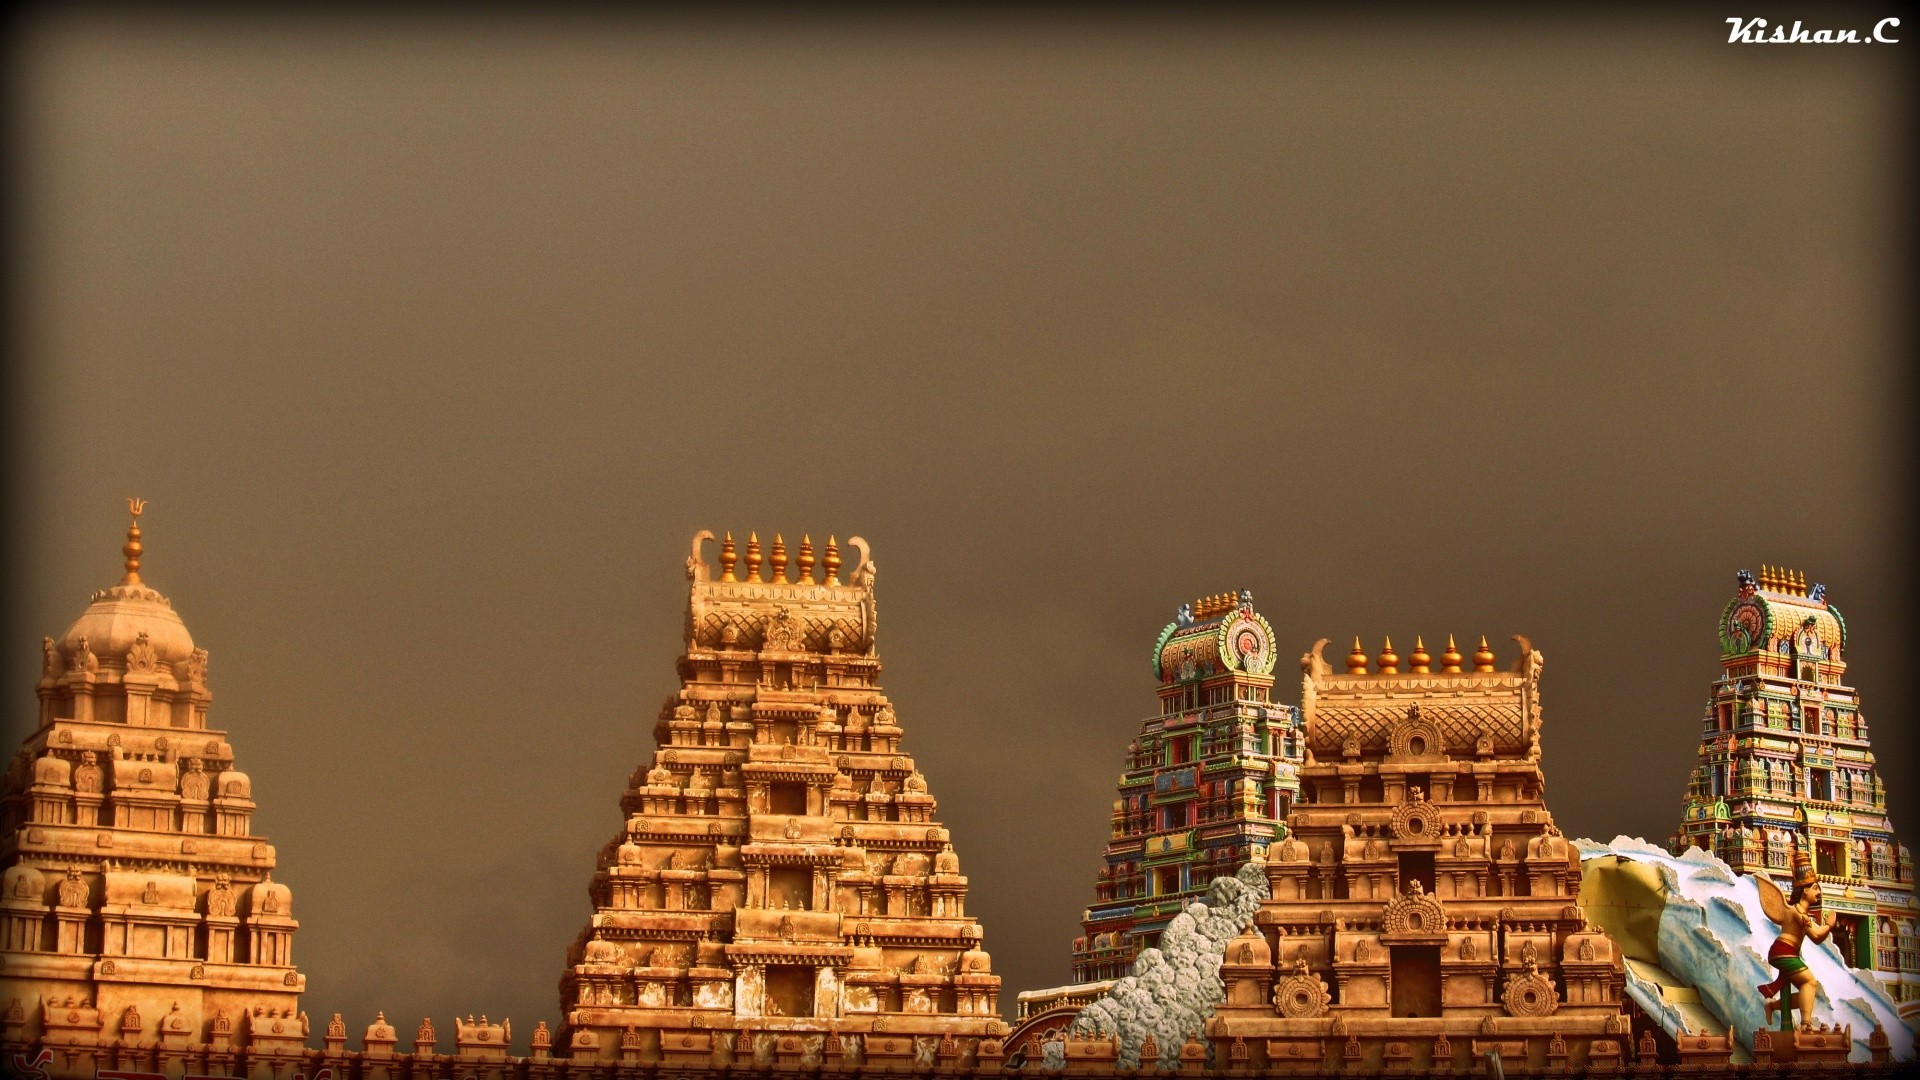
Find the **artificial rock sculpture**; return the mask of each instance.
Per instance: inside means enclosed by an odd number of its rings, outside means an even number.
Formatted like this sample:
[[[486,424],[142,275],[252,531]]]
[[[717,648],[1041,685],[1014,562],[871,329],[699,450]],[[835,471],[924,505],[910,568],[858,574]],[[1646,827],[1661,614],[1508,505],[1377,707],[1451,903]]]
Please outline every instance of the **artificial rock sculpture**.
[[[0,979],[6,1044],[53,1049],[56,1075],[93,1075],[93,1069],[156,1064],[155,1054],[201,1054],[193,1071],[231,1069],[235,1054],[258,1061],[298,1054],[307,1030],[296,1006],[305,981],[292,964],[292,892],[271,879],[275,850],[251,831],[252,788],[223,732],[208,727],[207,652],[197,646],[167,599],[140,580],[142,501],[133,500],[123,581],[99,593],[59,641],[44,639],[38,722],[8,770],[0,800]]]
[[[1578,905],[1578,853],[1556,831],[1544,805],[1539,757],[1541,656],[1522,637],[1520,659],[1512,671],[1497,671],[1484,639],[1469,671],[1451,640],[1436,670],[1423,645],[1417,645],[1404,674],[1389,642],[1372,673],[1357,640],[1345,674],[1333,673],[1321,655],[1324,640],[1302,659],[1307,755],[1288,839],[1268,851],[1271,892],[1244,941],[1229,946],[1222,971],[1227,997],[1207,1026],[1210,1038],[1242,1048],[1255,1067],[1467,1068],[1490,1050],[1514,1067],[1604,1068],[1622,1059],[1629,1024],[1619,1005],[1622,977],[1611,940],[1587,923]]]
[[[765,573],[757,535],[747,542],[744,573],[731,535],[721,547],[717,579],[701,551],[713,534],[701,532],[686,565],[690,586],[681,687],[664,705],[655,729],[658,749],[623,795],[626,827],[602,850],[591,890],[596,912],[570,951],[562,981],[563,1041],[574,1061],[936,1063],[947,1050],[969,1062],[997,1059],[998,990],[978,924],[964,913],[967,883],[923,777],[901,747],[902,730],[876,679],[874,569],[864,540],[850,539],[861,558],[843,583],[839,546],[830,538],[818,567],[811,539],[803,539],[790,573],[785,541],[776,536]]]

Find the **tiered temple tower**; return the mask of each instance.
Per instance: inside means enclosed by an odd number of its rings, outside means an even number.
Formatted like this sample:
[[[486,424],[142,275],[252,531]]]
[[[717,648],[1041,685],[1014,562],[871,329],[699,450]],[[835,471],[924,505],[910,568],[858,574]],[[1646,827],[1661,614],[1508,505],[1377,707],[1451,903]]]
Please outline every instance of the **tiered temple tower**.
[[[1275,654],[1271,625],[1253,609],[1251,593],[1244,590],[1181,605],[1175,620],[1161,631],[1152,656],[1161,707],[1130,745],[1113,810],[1111,837],[1096,887],[1097,902],[1084,913],[1084,934],[1073,942],[1073,972],[1077,984],[1113,979],[1127,974],[1138,951],[1156,944],[1161,930],[1187,904],[1201,897],[1214,876],[1229,876],[1250,859],[1264,859],[1269,846],[1285,834],[1284,820],[1299,789],[1297,771],[1302,749],[1298,710],[1271,700]]]
[[[1692,775],[1673,849],[1706,847],[1741,872],[1789,875],[1795,848],[1809,852],[1822,885],[1823,907],[1835,920],[1835,943],[1849,964],[1874,971],[1897,1002],[1920,1001],[1920,955],[1916,955],[1916,905],[1910,852],[1894,836],[1857,691],[1844,682],[1847,626],[1823,587],[1795,571],[1764,567],[1758,579],[1744,569],[1736,576],[1738,592],[1722,612],[1719,630],[1723,674],[1713,685],[1704,720],[1699,764]]]
[[[565,1043],[574,1059],[682,1063],[761,1061],[934,1065],[997,1061],[999,976],[993,975],[979,924],[965,913],[967,883],[924,778],[901,746],[902,728],[877,682],[875,568],[864,540],[851,538],[860,560],[843,584],[839,547],[829,538],[816,580],[814,545],[803,538],[790,577],[787,547],[777,535],[765,563],[757,535],[747,541],[743,573],[731,534],[719,550],[719,577],[713,577],[702,550],[713,534],[700,532],[686,565],[690,588],[680,689],[661,708],[653,760],[636,771],[622,799],[626,827],[601,850],[591,891],[596,913],[570,950],[561,985]]]
[[[1222,972],[1228,999],[1208,1022],[1208,1035],[1235,1066],[1465,1070],[1490,1049],[1512,1066],[1583,1068],[1620,1062],[1630,1025],[1619,1004],[1622,977],[1611,939],[1587,923],[1578,904],[1578,853],[1557,832],[1543,802],[1538,685],[1543,658],[1523,637],[1514,669],[1499,672],[1483,638],[1469,670],[1450,639],[1437,667],[1418,643],[1404,672],[1389,641],[1372,672],[1357,639],[1344,674],[1333,673],[1323,658],[1324,638],[1302,660],[1306,757],[1289,837],[1274,849],[1266,870],[1273,891],[1248,932],[1229,944]]]
[[[263,1070],[276,1055],[295,1062],[307,1035],[307,1019],[296,1009],[305,978],[293,967],[291,890],[271,878],[275,849],[251,832],[252,788],[223,732],[209,727],[208,651],[197,647],[168,600],[140,579],[142,501],[132,500],[122,582],[99,593],[58,642],[45,638],[37,725],[11,764],[0,799],[0,976],[4,977],[0,1042],[50,1049],[61,1075],[91,1075],[94,1068],[227,1073],[238,1055]]]

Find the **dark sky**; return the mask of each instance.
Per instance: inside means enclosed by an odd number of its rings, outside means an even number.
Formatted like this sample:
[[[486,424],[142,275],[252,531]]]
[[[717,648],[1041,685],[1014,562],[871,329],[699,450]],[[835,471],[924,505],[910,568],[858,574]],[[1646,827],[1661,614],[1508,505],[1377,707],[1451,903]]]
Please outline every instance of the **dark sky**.
[[[14,60],[16,305],[9,723],[29,722],[41,634],[57,635],[117,573],[126,495],[147,497],[145,570],[212,654],[213,723],[230,731],[294,897],[309,1013],[411,1023],[471,1012],[553,1022],[563,948],[584,922],[594,851],[619,828],[618,795],[676,678],[688,537],[698,529],[866,536],[879,566],[884,681],[960,854],[1006,993],[1063,982],[1127,743],[1155,706],[1149,647],[1180,601],[1245,586],[1279,633],[1284,700],[1298,701],[1292,660],[1314,640],[1492,638],[1504,666],[1523,632],[1545,653],[1547,801],[1569,835],[1666,837],[1675,823],[1717,657],[1715,625],[1738,568],[1785,563],[1828,585],[1854,636],[1849,659],[1904,837],[1920,831],[1913,709],[1905,298],[1910,48],[1729,46],[1721,13],[1650,21],[1087,22],[187,22],[98,13],[21,22]]]

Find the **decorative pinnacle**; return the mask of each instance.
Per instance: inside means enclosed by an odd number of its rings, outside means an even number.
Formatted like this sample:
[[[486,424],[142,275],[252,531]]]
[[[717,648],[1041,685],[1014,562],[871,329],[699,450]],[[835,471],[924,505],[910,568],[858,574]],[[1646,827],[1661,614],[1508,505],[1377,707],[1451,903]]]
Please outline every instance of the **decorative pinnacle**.
[[[138,571],[143,548],[138,520],[146,505],[146,500],[135,498],[128,498],[127,503],[132,518],[127,535],[127,540],[122,549],[125,560],[125,575],[121,584],[126,585],[139,585],[141,581]]]
[[[826,584],[836,586],[840,585],[839,572],[842,562],[836,537],[830,533],[822,563],[826,577]]]
[[[1486,637],[1482,635],[1477,649],[1473,656],[1474,672],[1490,672],[1494,670],[1495,657],[1488,644]]]
[[[776,533],[770,559],[771,569],[771,580],[777,583],[787,583],[786,569],[788,564],[788,554],[781,534]]]
[[[760,568],[763,562],[763,558],[756,532],[750,532],[745,560],[747,569],[745,580],[753,582],[761,581]]]
[[[1364,674],[1367,670],[1369,659],[1362,646],[1360,638],[1356,636],[1352,649],[1347,658],[1348,674]]]
[[[1397,674],[1399,657],[1394,651],[1390,637],[1385,637],[1383,650],[1377,658],[1378,672],[1382,674]]]
[[[810,535],[803,535],[797,562],[799,578],[804,583],[813,583],[813,568],[816,562]]]
[[[1430,656],[1425,650],[1422,638],[1417,634],[1415,647],[1409,658],[1409,673],[1430,673]]]
[[[730,582],[738,580],[735,575],[734,570],[737,559],[737,554],[734,540],[729,530],[725,534],[719,558],[720,563],[723,573],[720,580]]]
[[[1449,633],[1446,648],[1441,657],[1442,667],[1442,673],[1456,674],[1461,672],[1462,655],[1457,649],[1453,635]]]

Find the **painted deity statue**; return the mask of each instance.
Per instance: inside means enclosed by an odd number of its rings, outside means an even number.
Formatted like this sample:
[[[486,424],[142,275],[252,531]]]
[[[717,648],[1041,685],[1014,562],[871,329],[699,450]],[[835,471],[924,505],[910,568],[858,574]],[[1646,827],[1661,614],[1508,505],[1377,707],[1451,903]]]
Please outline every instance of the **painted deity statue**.
[[[1811,862],[1803,851],[1795,850],[1792,895],[1783,897],[1777,887],[1764,875],[1755,876],[1762,908],[1767,916],[1780,927],[1779,935],[1769,950],[1767,959],[1780,973],[1778,978],[1758,987],[1770,1019],[1775,1009],[1783,1010],[1783,1028],[1790,1020],[1788,999],[1782,991],[1791,984],[1796,998],[1791,1007],[1799,1009],[1802,1027],[1811,1027],[1819,984],[1800,955],[1803,941],[1810,940],[1816,944],[1826,940],[1832,931],[1833,921],[1822,914],[1820,885]]]

